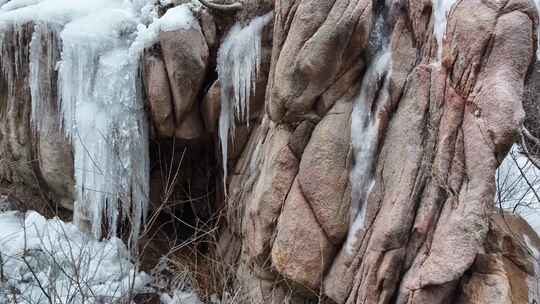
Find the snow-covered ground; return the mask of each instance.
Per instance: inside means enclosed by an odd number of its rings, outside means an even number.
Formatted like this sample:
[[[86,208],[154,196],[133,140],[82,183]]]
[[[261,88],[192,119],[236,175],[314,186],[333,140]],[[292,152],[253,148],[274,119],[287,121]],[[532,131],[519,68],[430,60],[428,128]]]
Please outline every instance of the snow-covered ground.
[[[100,242],[84,234],[75,225],[56,219],[48,220],[36,212],[22,213],[12,211],[0,213],[0,304],[17,303],[39,304],[44,303],[110,303],[114,300],[144,291],[151,278],[147,273],[137,271],[137,266],[132,263],[126,246],[117,238]]]

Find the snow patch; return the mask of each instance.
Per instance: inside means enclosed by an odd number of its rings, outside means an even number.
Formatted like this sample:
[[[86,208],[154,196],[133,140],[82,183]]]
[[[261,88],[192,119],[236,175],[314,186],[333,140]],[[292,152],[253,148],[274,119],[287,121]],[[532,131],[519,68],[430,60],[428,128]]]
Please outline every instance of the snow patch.
[[[132,294],[145,291],[145,286],[150,282],[150,278],[146,273],[138,271],[136,266],[130,262],[127,249],[120,239],[114,238],[104,242],[97,241],[81,232],[75,225],[56,219],[47,220],[36,212],[31,211],[25,214],[14,212],[0,213],[0,252],[2,268],[0,287],[0,303],[75,303],[88,304],[103,301],[109,303]]]
[[[176,290],[173,295],[172,297],[169,295],[165,293],[161,294],[160,299],[161,303],[164,304],[203,304],[196,294],[192,292],[188,292],[179,290]]]
[[[242,27],[238,22],[233,26],[226,37],[218,52],[217,65],[218,76],[221,87],[221,109],[219,121],[219,134],[221,146],[224,175],[224,185],[226,189],[227,169],[228,141],[229,135],[234,128],[236,120],[249,124],[249,100],[255,90],[257,78],[261,62],[261,38],[263,29],[273,18],[272,12],[268,14],[254,18],[246,27]]]

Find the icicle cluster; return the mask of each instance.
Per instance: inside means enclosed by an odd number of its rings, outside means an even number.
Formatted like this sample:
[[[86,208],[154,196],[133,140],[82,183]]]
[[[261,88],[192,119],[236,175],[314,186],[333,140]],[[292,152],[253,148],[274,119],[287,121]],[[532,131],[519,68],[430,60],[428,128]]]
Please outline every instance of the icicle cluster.
[[[452,7],[457,0],[434,0],[433,4],[434,8],[433,12],[434,20],[434,34],[436,38],[438,46],[437,55],[438,62],[441,62],[442,58],[443,48],[443,42],[444,36],[446,32],[447,22],[448,15]]]
[[[31,0],[13,0],[0,7],[0,28],[4,34],[11,28],[17,29],[30,22],[36,24],[30,47],[30,84],[32,99],[32,120],[34,128],[39,131],[43,118],[58,114],[58,125],[62,124],[66,136],[71,140],[73,147],[76,186],[75,195],[74,221],[81,226],[89,225],[95,237],[100,238],[102,224],[107,223],[110,236],[114,236],[120,220],[127,217],[130,221],[133,242],[137,239],[147,209],[149,181],[148,129],[141,93],[141,81],[139,77],[139,53],[133,55],[129,50],[142,17],[139,12],[149,12],[147,0],[124,1],[120,0]],[[16,55],[21,62],[25,54]],[[58,74],[57,84],[55,78],[56,69]],[[60,107],[52,114],[54,107]]]
[[[224,175],[224,184],[226,188],[227,169],[228,138],[230,131],[234,129],[236,120],[249,124],[249,100],[255,89],[256,85],[257,77],[261,62],[261,37],[263,28],[272,20],[272,13],[264,15],[254,18],[247,26],[242,28],[239,23],[235,24],[231,29],[220,48],[218,53],[217,66],[218,75],[221,88],[221,109],[219,121],[219,134],[221,146]]]
[[[124,32],[134,32],[136,25],[131,14],[121,10],[108,10],[95,15],[90,15],[66,25],[61,35],[63,43],[62,59],[59,71],[59,86],[61,94],[61,109],[64,120],[64,130],[73,142],[76,186],[75,221],[82,221],[85,217],[90,220],[93,234],[97,237],[101,236],[102,215],[107,214],[111,235],[116,234],[120,210],[125,214],[132,214],[132,227],[136,235],[142,220],[148,193],[148,161],[146,123],[138,76],[138,61],[128,56],[129,45],[120,34]],[[99,27],[95,24],[95,20],[110,20],[110,23],[102,22]]]

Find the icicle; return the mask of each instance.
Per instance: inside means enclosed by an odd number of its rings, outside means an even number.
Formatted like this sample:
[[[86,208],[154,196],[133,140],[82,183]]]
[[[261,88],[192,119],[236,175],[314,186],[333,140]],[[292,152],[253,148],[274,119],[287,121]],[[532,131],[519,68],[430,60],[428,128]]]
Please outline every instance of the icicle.
[[[226,37],[218,52],[217,65],[218,76],[221,87],[221,109],[219,121],[219,134],[221,145],[224,176],[224,186],[226,190],[228,146],[228,139],[229,133],[233,134],[236,120],[243,122],[249,125],[249,100],[255,89],[258,74],[261,62],[261,37],[263,28],[272,20],[272,12],[255,18],[243,29],[239,23],[234,25]]]
[[[454,4],[458,0],[434,0],[433,4],[434,8],[433,12],[434,20],[434,34],[436,38],[438,46],[437,55],[437,59],[440,64],[442,59],[443,47],[443,41],[446,31],[448,14]]]

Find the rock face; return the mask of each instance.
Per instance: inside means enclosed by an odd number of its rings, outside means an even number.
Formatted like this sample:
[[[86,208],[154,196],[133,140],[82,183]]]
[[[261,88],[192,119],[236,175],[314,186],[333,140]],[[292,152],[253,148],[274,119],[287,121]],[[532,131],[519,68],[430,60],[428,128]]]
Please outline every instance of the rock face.
[[[433,5],[431,1],[349,1],[275,1],[272,63],[266,97],[267,122],[263,122],[263,131],[252,133],[250,140],[255,147],[246,146],[229,185],[229,225],[224,237],[229,243],[231,234],[235,236],[235,246],[243,246],[236,259],[240,265],[237,278],[240,286],[251,286],[247,303],[281,303],[288,293],[306,298],[323,298],[338,303],[528,303],[539,297],[529,283],[539,275],[522,265],[539,263],[519,249],[517,238],[512,238],[514,253],[493,244],[495,238],[501,238],[493,205],[495,190],[494,174],[500,162],[516,139],[526,114],[522,105],[528,74],[535,61],[537,13],[529,1],[457,1],[449,12],[446,33],[442,45],[438,45],[434,32]],[[350,142],[351,134],[361,131],[351,127],[351,113],[355,104],[368,101],[377,127],[374,180],[363,203],[366,215],[360,228],[356,227],[351,193],[358,185],[349,180],[351,168],[359,165]],[[362,95],[362,83],[374,80],[366,76],[384,49],[391,53],[391,68],[377,81],[366,85],[377,87],[376,91]],[[527,261],[506,261],[508,254]],[[255,169],[245,163],[259,164]]]
[[[537,136],[539,97],[537,47],[538,13],[530,0],[477,0],[455,1],[448,13],[443,41],[437,40],[435,28],[441,26],[432,0],[401,1],[345,0],[276,0],[273,4],[273,23],[263,31],[259,75],[235,75],[237,82],[253,80],[255,92],[251,92],[249,122],[236,121],[235,132],[229,138],[227,189],[203,206],[191,205],[191,214],[208,219],[216,209],[224,209],[216,255],[234,274],[234,287],[240,291],[239,303],[304,303],[308,300],[342,304],[377,303],[421,304],[454,303],[540,303],[540,239],[523,220],[495,209],[495,171],[513,144],[519,140],[524,121],[532,136]],[[218,46],[234,23],[246,24],[272,6],[271,1],[245,1],[243,10],[235,15],[203,9],[198,14],[199,25],[190,29],[159,33],[159,44],[145,51],[142,61],[146,98],[154,130],[150,149],[152,153],[151,196],[155,207],[170,200],[187,200],[180,185],[202,197],[220,186],[218,151],[222,90],[215,74]],[[27,70],[23,57],[27,56],[31,25],[11,34],[22,45],[3,46],[0,110],[0,176],[4,182],[32,184],[34,176],[51,191],[53,197],[69,206],[73,164],[60,165],[69,155],[69,146],[52,133],[33,139],[30,125],[31,97],[25,74],[16,74],[13,69]],[[179,173],[177,185],[169,186],[162,170]],[[39,166],[30,165],[37,155]]]

